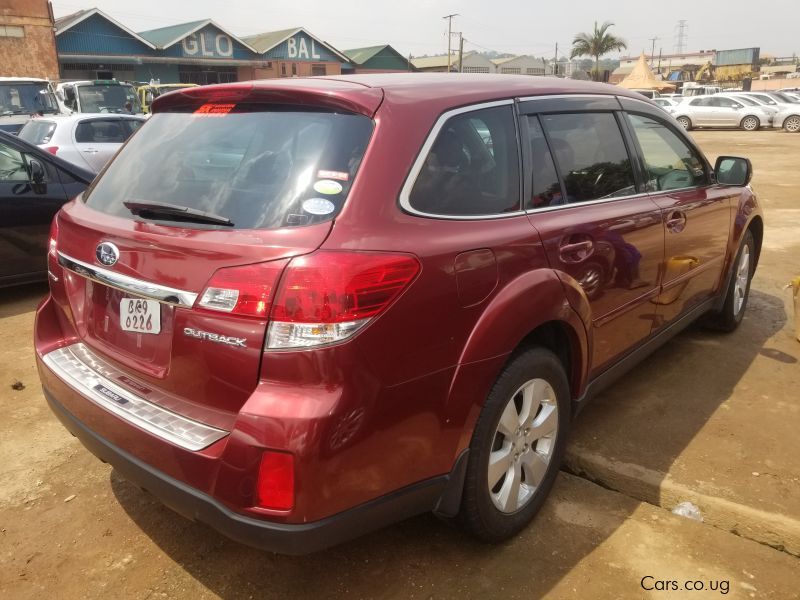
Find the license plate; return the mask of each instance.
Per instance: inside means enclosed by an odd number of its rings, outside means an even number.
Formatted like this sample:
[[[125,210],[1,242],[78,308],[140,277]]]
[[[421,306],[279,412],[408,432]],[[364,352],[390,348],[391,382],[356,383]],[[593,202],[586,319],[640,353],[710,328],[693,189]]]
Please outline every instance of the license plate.
[[[161,320],[160,303],[153,300],[123,298],[120,302],[120,326],[122,330],[127,331],[148,334],[158,334],[161,330]]]

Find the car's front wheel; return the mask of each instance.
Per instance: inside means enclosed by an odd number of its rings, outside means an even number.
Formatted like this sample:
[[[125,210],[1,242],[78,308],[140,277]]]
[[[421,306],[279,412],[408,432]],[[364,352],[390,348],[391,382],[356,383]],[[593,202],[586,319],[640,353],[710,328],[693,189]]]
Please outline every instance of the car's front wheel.
[[[793,115],[788,117],[784,120],[783,127],[787,132],[795,133],[800,132],[800,116]]]
[[[726,297],[722,309],[718,312],[708,315],[707,322],[712,328],[727,332],[731,332],[737,328],[743,319],[749,296],[751,282],[755,267],[756,252],[754,238],[751,232],[747,229],[736,257]]]
[[[754,116],[750,115],[745,117],[741,122],[741,126],[744,130],[749,131],[754,131],[760,129],[760,122],[758,118]]]
[[[564,368],[557,356],[547,349],[536,347],[520,352],[504,367],[487,398],[477,422],[472,439],[459,519],[466,529],[483,541],[496,542],[509,538],[524,528],[540,509],[555,480],[565,450],[570,418],[569,386]]]
[[[678,123],[682,126],[684,130],[689,130],[692,128],[692,124],[690,119],[686,116],[682,116],[677,118]]]

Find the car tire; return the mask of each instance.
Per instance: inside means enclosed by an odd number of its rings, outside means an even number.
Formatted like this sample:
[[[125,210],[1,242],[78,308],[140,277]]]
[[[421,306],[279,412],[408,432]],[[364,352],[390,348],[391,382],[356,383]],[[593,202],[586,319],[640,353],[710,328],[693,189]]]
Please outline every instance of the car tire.
[[[755,267],[756,250],[753,236],[751,232],[747,230],[736,256],[724,303],[720,311],[709,314],[706,320],[706,324],[714,329],[725,332],[732,332],[738,327],[742,320],[745,312],[749,296],[750,286]]]
[[[800,132],[800,115],[791,115],[784,120],[783,125],[784,130],[791,133],[795,133]]]
[[[749,116],[744,117],[740,123],[741,128],[747,131],[757,131],[760,127],[760,120],[756,117],[752,115],[747,115]]]
[[[687,131],[692,129],[692,125],[691,121],[688,117],[684,116],[681,116],[677,118],[678,123],[682,126],[684,130],[688,130]]]
[[[470,445],[470,451],[458,520],[469,533],[486,542],[497,542],[507,539],[522,530],[540,510],[553,485],[565,452],[570,420],[570,401],[568,380],[562,363],[554,353],[541,347],[531,347],[513,355],[496,380],[479,415]]]

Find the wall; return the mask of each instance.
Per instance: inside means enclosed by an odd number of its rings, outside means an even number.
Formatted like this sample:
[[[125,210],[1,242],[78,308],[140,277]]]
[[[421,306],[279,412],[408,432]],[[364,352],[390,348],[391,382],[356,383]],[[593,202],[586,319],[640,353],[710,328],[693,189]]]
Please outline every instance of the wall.
[[[239,69],[239,80],[242,81],[253,79],[267,79],[283,77],[281,66],[285,64],[286,68],[286,73],[285,77],[293,77],[292,64],[296,64],[297,73],[293,76],[302,77],[312,76],[312,65],[324,65],[326,70],[325,75],[337,75],[341,74],[341,63],[328,61],[310,62],[293,62],[289,61],[271,60],[272,68],[249,68],[243,67]]]
[[[21,26],[24,31],[24,37],[0,37],[0,76],[21,76],[57,79],[59,75],[58,63],[56,55],[52,14],[47,0],[2,0],[0,11],[0,25]]]

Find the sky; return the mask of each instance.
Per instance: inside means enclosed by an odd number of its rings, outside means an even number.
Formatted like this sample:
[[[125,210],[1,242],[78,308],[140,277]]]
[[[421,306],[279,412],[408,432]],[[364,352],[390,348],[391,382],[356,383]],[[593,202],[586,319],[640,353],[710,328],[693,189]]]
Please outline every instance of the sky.
[[[627,41],[628,48],[622,55],[637,55],[642,51],[650,52],[655,36],[655,52],[671,53],[675,50],[679,19],[687,20],[686,50],[691,51],[761,47],[761,55],[789,56],[800,51],[800,39],[796,25],[800,10],[796,0],[758,0],[757,10],[744,10],[756,5],[750,2],[740,4],[735,0],[670,0],[666,2],[647,2],[640,0],[579,0],[540,2],[515,0],[340,0],[321,2],[298,0],[286,3],[267,0],[89,0],[84,5],[78,0],[52,0],[56,18],[83,9],[96,7],[134,31],[141,31],[184,22],[209,18],[234,35],[239,36],[300,26],[341,50],[388,43],[404,55],[440,54],[447,51],[447,14],[460,13],[453,20],[453,31],[463,31],[465,50],[473,50],[552,57],[557,43],[560,55],[566,55],[575,33],[591,30],[595,20],[614,22],[611,32]]]

